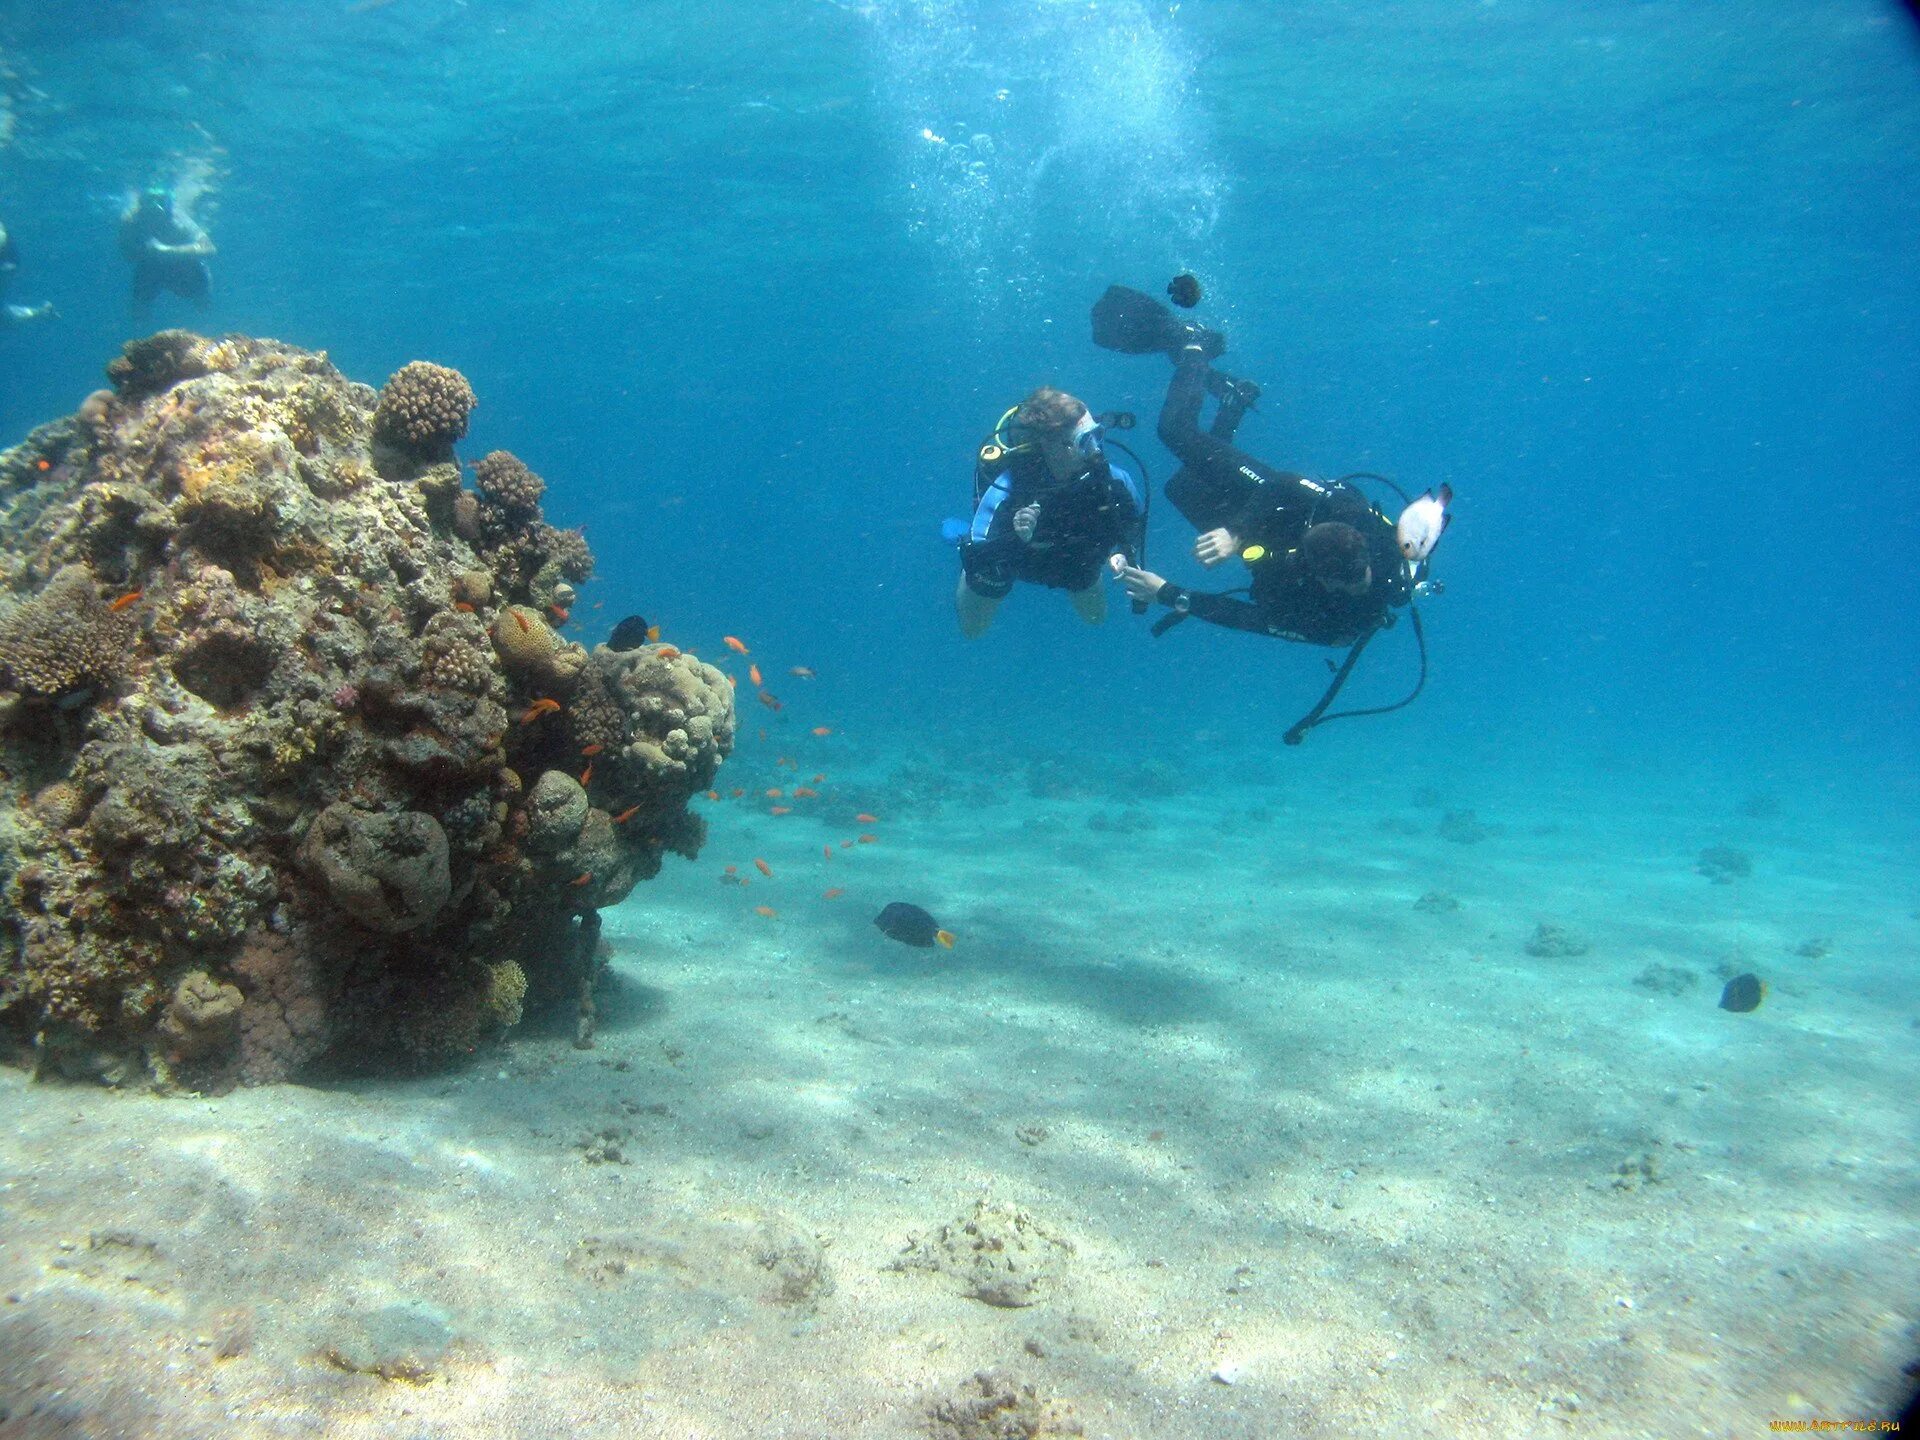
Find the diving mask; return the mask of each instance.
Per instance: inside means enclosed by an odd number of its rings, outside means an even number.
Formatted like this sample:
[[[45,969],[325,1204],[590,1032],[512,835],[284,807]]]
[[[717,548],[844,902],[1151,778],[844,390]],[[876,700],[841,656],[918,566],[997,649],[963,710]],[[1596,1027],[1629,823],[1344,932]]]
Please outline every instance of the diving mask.
[[[1090,461],[1100,458],[1103,453],[1102,435],[1103,428],[1090,411],[1083,414],[1073,429],[1069,438],[1076,451],[1085,459]]]

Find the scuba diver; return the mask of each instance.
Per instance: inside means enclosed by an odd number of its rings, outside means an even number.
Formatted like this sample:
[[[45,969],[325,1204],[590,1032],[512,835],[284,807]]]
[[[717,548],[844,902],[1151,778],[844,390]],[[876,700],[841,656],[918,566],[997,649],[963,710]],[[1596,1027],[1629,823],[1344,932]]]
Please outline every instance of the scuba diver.
[[[0,304],[0,329],[53,317],[56,313],[51,301],[28,307],[11,303]],[[0,302],[4,298],[19,267],[17,248],[4,224],[0,222]]]
[[[1225,352],[1224,336],[1178,318],[1151,296],[1114,285],[1093,308],[1094,342],[1127,353],[1167,353],[1175,366],[1159,422],[1159,437],[1183,466],[1167,483],[1166,495],[1199,532],[1193,554],[1209,569],[1237,556],[1249,569],[1245,592],[1193,592],[1137,565],[1113,566],[1113,572],[1136,602],[1158,603],[1172,611],[1153,626],[1157,637],[1190,615],[1216,625],[1317,645],[1351,647],[1321,702],[1285,736],[1294,745],[1318,722],[1374,710],[1325,713],[1372,637],[1392,625],[1424,585],[1428,557],[1444,528],[1450,491],[1410,503],[1396,526],[1352,482],[1363,475],[1325,483],[1266,464],[1232,444],[1238,425],[1259,398],[1258,387],[1214,369],[1211,362]],[[1421,653],[1421,683],[1394,710],[1417,696],[1426,676],[1424,639],[1416,611],[1411,614]],[[1208,392],[1219,398],[1219,408],[1207,432],[1198,423]]]
[[[970,521],[949,521],[949,536],[961,545],[962,573],[954,598],[960,630],[968,639],[983,635],[1016,580],[1068,591],[1076,612],[1091,625],[1103,622],[1106,613],[1103,568],[1136,564],[1142,556],[1146,511],[1145,493],[1129,472],[1107,461],[1103,426],[1077,397],[1043,386],[1005,414],[979,452],[975,473],[974,510]]]
[[[207,231],[165,183],[154,183],[146,187],[124,210],[119,221],[119,248],[132,269],[131,311],[136,320],[144,320],[154,299],[163,292],[174,293],[202,308],[209,302],[211,277],[205,260],[217,251]]]

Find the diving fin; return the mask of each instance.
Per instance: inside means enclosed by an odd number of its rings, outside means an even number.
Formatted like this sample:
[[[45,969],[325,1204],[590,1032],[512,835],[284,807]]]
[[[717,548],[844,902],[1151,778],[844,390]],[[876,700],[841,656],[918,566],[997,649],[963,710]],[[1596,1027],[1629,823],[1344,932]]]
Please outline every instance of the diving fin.
[[[1098,347],[1130,354],[1165,353],[1185,343],[1187,328],[1164,303],[1142,292],[1119,285],[1111,285],[1092,308],[1092,339]]]

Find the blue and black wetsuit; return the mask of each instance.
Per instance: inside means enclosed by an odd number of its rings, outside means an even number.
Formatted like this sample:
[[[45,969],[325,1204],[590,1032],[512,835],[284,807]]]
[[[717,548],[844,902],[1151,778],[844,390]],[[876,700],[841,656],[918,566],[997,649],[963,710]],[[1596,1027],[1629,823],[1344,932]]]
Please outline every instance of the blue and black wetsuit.
[[[1247,597],[1190,592],[1169,583],[1157,598],[1214,624],[1321,645],[1348,645],[1387,620],[1390,607],[1406,605],[1411,593],[1392,524],[1358,489],[1342,482],[1323,483],[1269,466],[1230,443],[1244,410],[1235,395],[1223,402],[1209,433],[1201,433],[1198,423],[1211,367],[1205,355],[1190,348],[1179,356],[1159,422],[1159,438],[1183,465],[1165,486],[1168,498],[1199,531],[1227,528],[1246,546],[1261,546],[1266,554],[1249,565],[1251,582]],[[1356,528],[1367,543],[1374,581],[1360,596],[1327,590],[1303,574],[1293,551],[1309,527],[1338,521]]]
[[[1038,453],[1009,454],[1006,465],[990,479],[980,494],[961,553],[967,587],[986,598],[1003,599],[1016,580],[1079,592],[1095,584],[1109,555],[1120,553],[1135,564],[1142,550],[1145,508],[1138,482],[1125,470],[1098,457],[1069,481],[1054,481]],[[1022,541],[1014,531],[1013,516],[1034,502],[1040,507],[1035,531],[1030,541]]]

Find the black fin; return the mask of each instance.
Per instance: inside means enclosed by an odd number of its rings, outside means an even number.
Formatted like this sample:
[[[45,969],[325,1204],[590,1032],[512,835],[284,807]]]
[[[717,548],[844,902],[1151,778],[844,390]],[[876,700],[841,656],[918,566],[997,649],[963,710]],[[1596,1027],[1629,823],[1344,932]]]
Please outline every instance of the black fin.
[[[1149,295],[1123,286],[1112,285],[1092,308],[1092,337],[1095,344],[1103,348],[1130,354],[1165,353],[1185,340],[1186,328],[1166,305]]]

